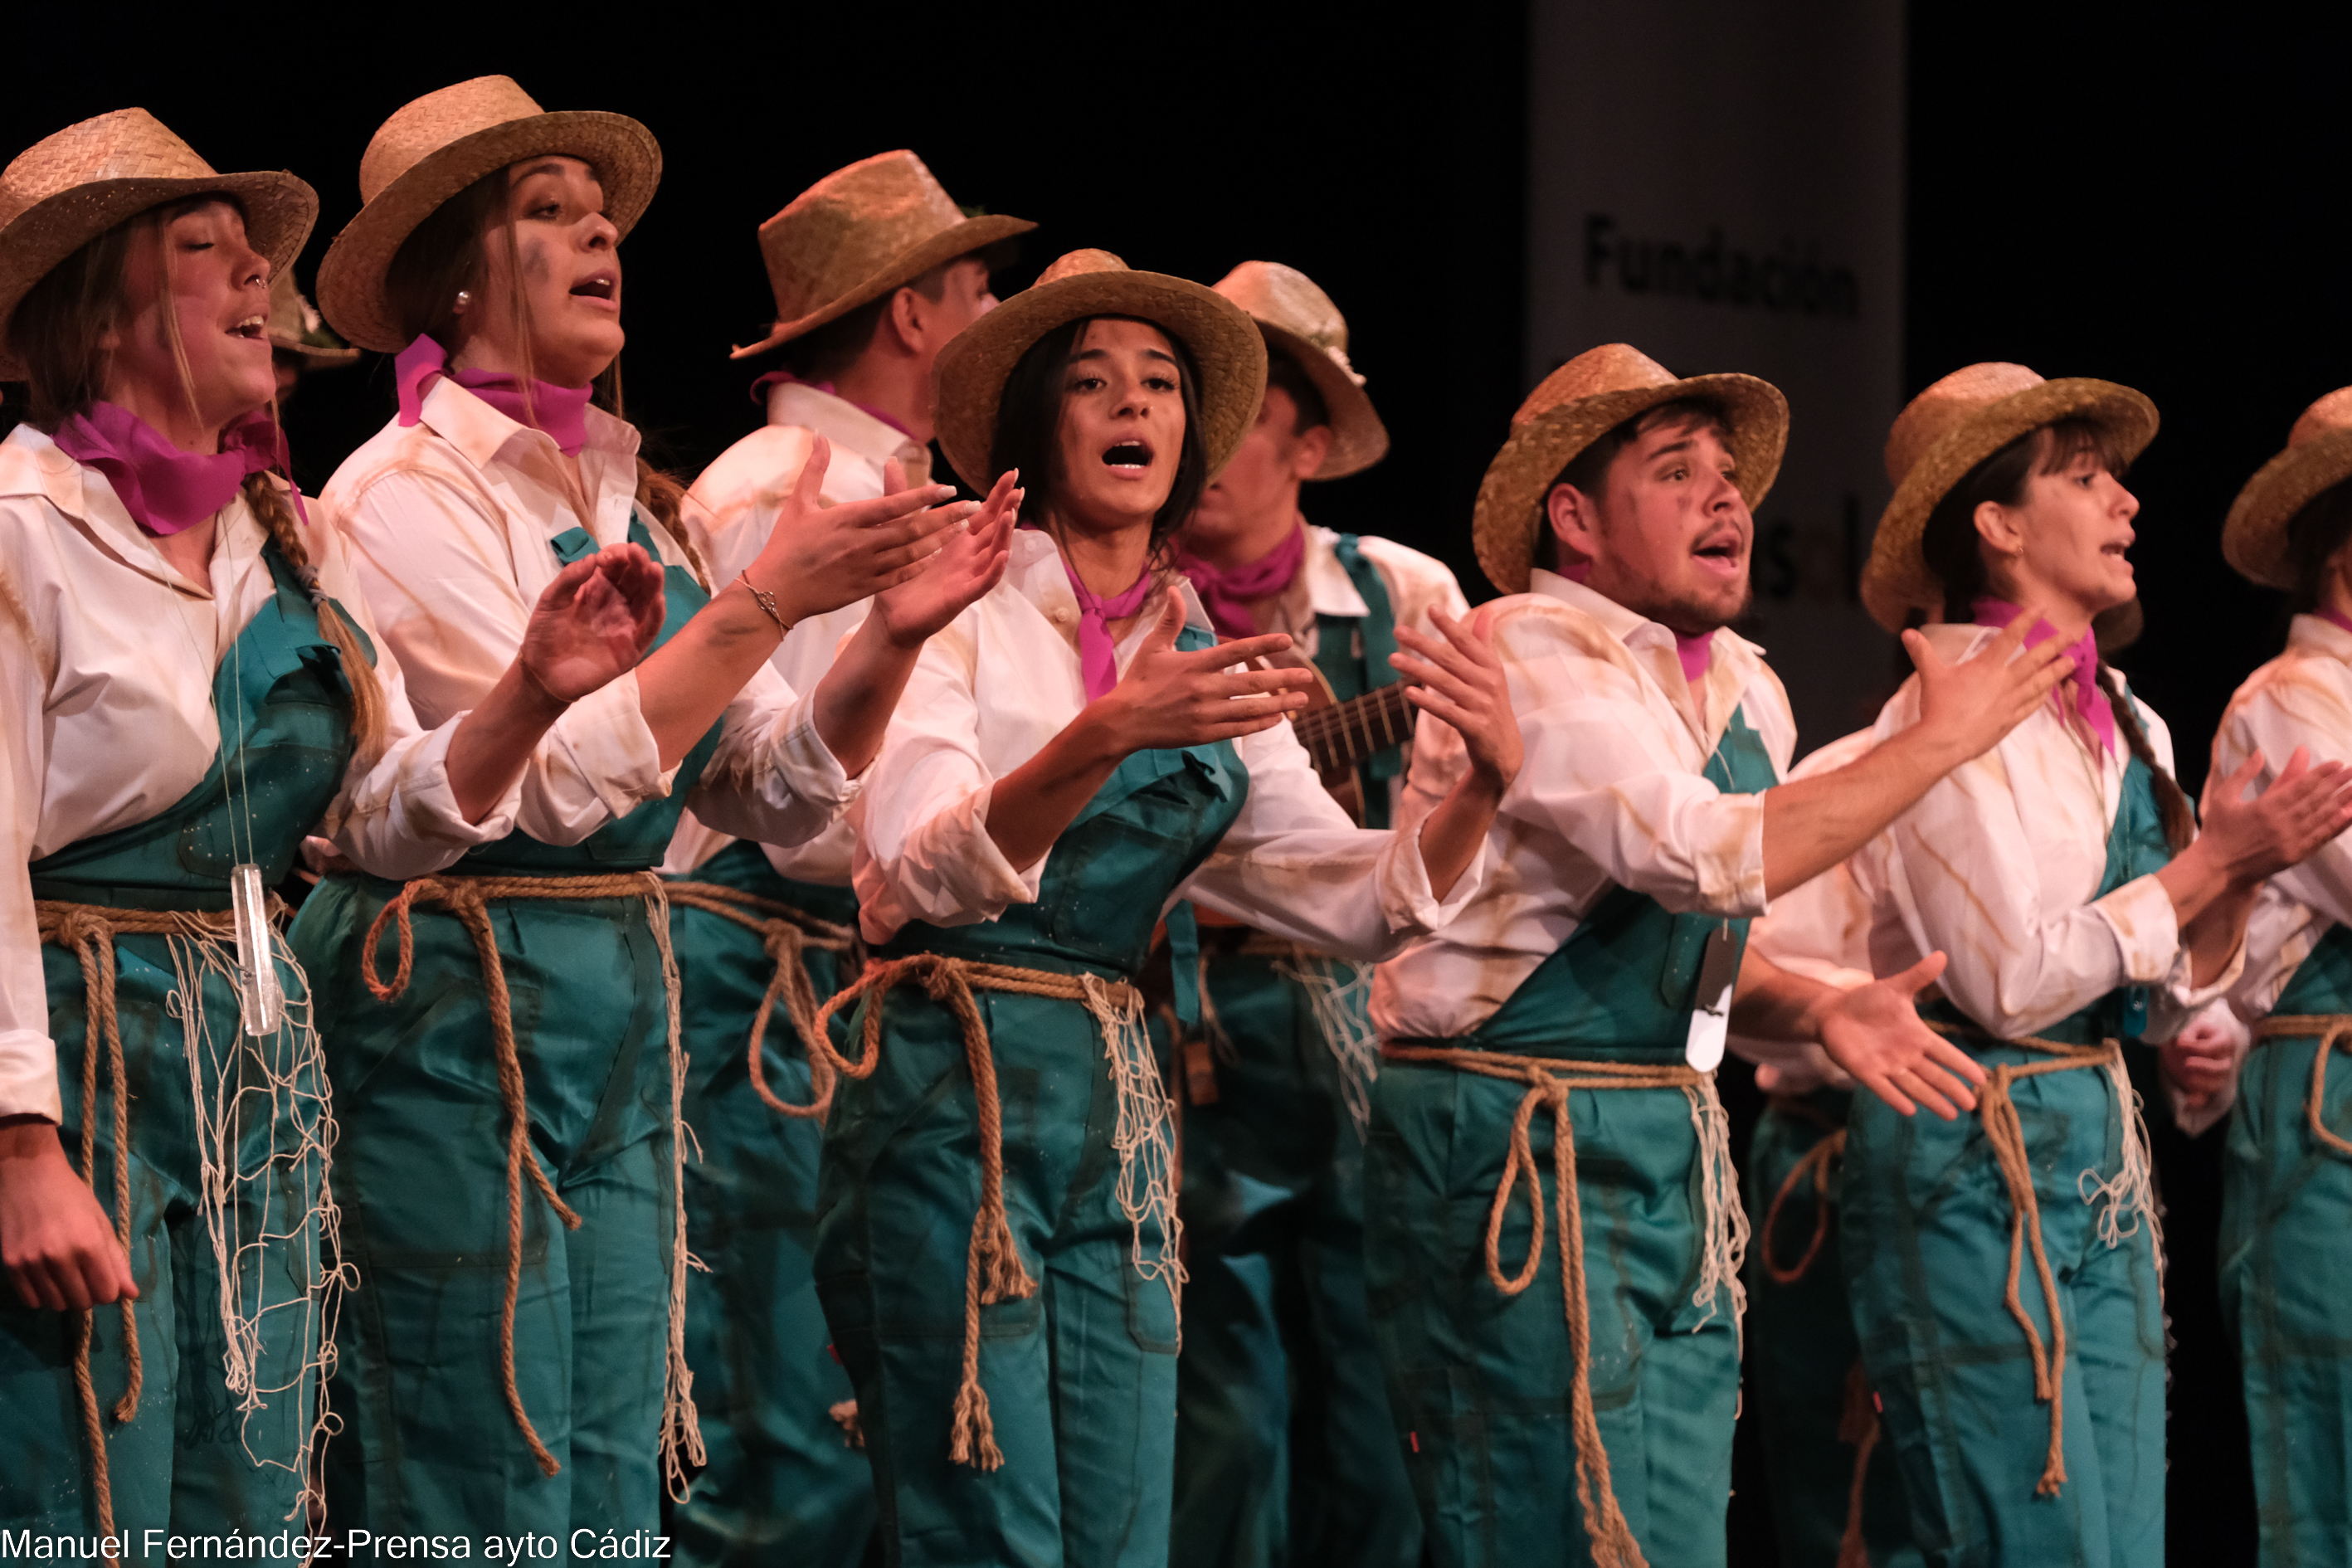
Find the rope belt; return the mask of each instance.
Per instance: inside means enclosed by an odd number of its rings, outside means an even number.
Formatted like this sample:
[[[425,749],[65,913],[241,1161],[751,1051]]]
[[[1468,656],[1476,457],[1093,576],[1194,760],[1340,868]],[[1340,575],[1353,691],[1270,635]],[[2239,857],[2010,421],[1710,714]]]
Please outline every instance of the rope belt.
[[[529,1112],[504,967],[488,910],[491,902],[531,900],[557,901],[619,898],[641,898],[661,962],[667,1005],[667,1046],[671,1080],[674,1187],[672,1254],[664,1414],[659,1444],[667,1484],[674,1500],[685,1500],[686,1462],[700,1466],[706,1459],[684,1349],[686,1270],[688,1265],[682,1175],[687,1135],[682,1116],[685,1067],[680,1022],[680,983],[671,942],[665,885],[659,875],[647,871],[571,878],[436,876],[411,879],[376,915],[362,943],[362,980],[376,1000],[388,1003],[402,994],[411,979],[414,953],[412,911],[418,906],[443,908],[459,922],[472,941],[483,978],[499,1080],[509,1121],[507,1174],[509,1247],[499,1342],[501,1388],[511,1415],[543,1473],[552,1478],[562,1468],[529,1418],[517,1385],[513,1333],[522,1255],[524,1173],[566,1228],[578,1229],[582,1222],[530,1152]],[[387,922],[396,930],[399,963],[389,984],[377,976],[377,946]]]
[[[1835,1568],[1872,1568],[1864,1527],[1865,1488],[1869,1462],[1882,1434],[1874,1392],[1870,1389],[1863,1363],[1858,1358],[1848,1371],[1838,1435],[1839,1440],[1856,1448],[1850,1483],[1847,1512]]]
[[[775,968],[751,1026],[748,1042],[748,1073],[755,1092],[771,1110],[791,1118],[823,1120],[829,1108],[836,1079],[832,1055],[815,1047],[817,999],[803,960],[807,948],[847,956],[856,951],[856,934],[851,927],[823,921],[784,903],[720,884],[674,880],[666,885],[670,905],[690,907],[729,920],[759,936]],[[763,1040],[779,1002],[802,1043],[812,1071],[811,1101],[805,1105],[790,1104],[769,1089],[764,1074]]]
[[[2018,1079],[2066,1071],[2105,1068],[2121,1094],[2126,1144],[2125,1168],[2113,1184],[2097,1184],[2110,1198],[2110,1214],[2102,1224],[2112,1246],[2123,1237],[2113,1209],[2132,1194],[2136,1158],[2140,1185],[2147,1182],[2145,1137],[2126,1078],[2120,1044],[2110,1038],[2098,1047],[2079,1046],[2032,1037],[2003,1040],[1979,1030],[1928,1022],[1928,1026],[1946,1037],[2009,1045],[2044,1054],[2048,1060],[2021,1064],[1994,1063],[1987,1083],[1979,1092],[1979,1113],[2011,1202],[2011,1238],[2004,1305],[2024,1331],[2032,1363],[2036,1400],[2050,1405],[2050,1442],[2036,1496],[2056,1496],[2067,1479],[2063,1456],[2063,1370],[2068,1344],[2056,1282],[2046,1256],[2040,1210],[2021,1125],[2011,1091]],[[2025,1309],[2021,1293],[2021,1259],[2029,1245],[2051,1326],[2048,1346]]]
[[[2263,1019],[2252,1031],[2256,1044],[2286,1037],[2318,1037],[2306,1106],[2307,1123],[2315,1142],[2347,1158],[2352,1158],[2352,1143],[2337,1134],[2324,1121],[2324,1099],[2330,1056],[2337,1050],[2352,1051],[2352,1015],[2324,1015],[2275,1016]]]
[[[1124,982],[965,960],[937,953],[921,953],[869,964],[858,980],[824,1003],[807,1037],[842,1075],[863,1080],[878,1064],[883,1011],[889,991],[902,983],[919,985],[931,1000],[948,1010],[959,1026],[974,1091],[982,1155],[982,1193],[968,1247],[961,1380],[954,1405],[950,1452],[951,1462],[993,1471],[1003,1464],[979,1373],[982,1305],[1031,1297],[1037,1288],[1019,1258],[1004,1205],[1002,1117],[991,1040],[972,993],[982,989],[1076,1003],[1086,1007],[1115,1050],[1114,1030],[1140,1016],[1140,994]],[[854,1062],[835,1053],[826,1027],[835,1013],[868,995],[859,1058]]]
[[[84,980],[87,1017],[80,1091],[80,1163],[82,1178],[95,1190],[95,1144],[99,1043],[102,1041],[114,1095],[113,1138],[115,1232],[128,1257],[131,1216],[128,1090],[117,1007],[115,939],[123,934],[233,936],[232,913],[135,910],[44,900],[34,904],[39,941],[74,952]],[[113,1536],[110,1459],[89,1364],[93,1329],[91,1311],[79,1312],[74,1336],[74,1374],[90,1458],[100,1535]],[[128,1385],[110,1411],[117,1425],[133,1420],[142,1394],[142,1371],[134,1300],[126,1295],[120,1302]]]
[[[1546,1226],[1540,1176],[1531,1148],[1530,1121],[1538,1106],[1549,1109],[1553,1126],[1554,1206],[1566,1324],[1572,1355],[1571,1416],[1577,1452],[1577,1489],[1597,1568],[1644,1568],[1646,1562],[1614,1495],[1608,1458],[1597,1423],[1591,1389],[1591,1336],[1570,1091],[1680,1089],[1693,1098],[1695,1121],[1705,1106],[1719,1122],[1722,1114],[1714,1096],[1712,1076],[1682,1065],[1624,1064],[1507,1055],[1494,1052],[1383,1043],[1381,1055],[1387,1060],[1445,1067],[1527,1087],[1514,1115],[1508,1155],[1489,1211],[1484,1255],[1489,1280],[1507,1298],[1526,1291],[1539,1272]],[[1707,1163],[1708,1268],[1702,1270],[1702,1292],[1713,1297],[1719,1228],[1732,1251],[1730,1288],[1737,1291],[1737,1255],[1744,1239],[1744,1220],[1732,1220],[1722,1205],[1738,1202],[1709,1153],[1715,1136],[1702,1128],[1702,1158]],[[1523,1180],[1532,1223],[1528,1251],[1517,1275],[1505,1275],[1500,1254],[1501,1231],[1507,1208]]]
[[[1846,1131],[1801,1100],[1774,1095],[1768,1103],[1775,1112],[1809,1121],[1826,1131],[1793,1165],[1778,1188],[1767,1210],[1759,1238],[1759,1256],[1769,1277],[1778,1285],[1792,1285],[1803,1278],[1817,1258],[1827,1238],[1832,1202],[1824,1181],[1832,1164],[1842,1160],[1846,1142]],[[1775,1260],[1772,1243],[1780,1213],[1801,1182],[1811,1179],[1815,1192],[1814,1227],[1804,1251],[1793,1265],[1784,1267]]]

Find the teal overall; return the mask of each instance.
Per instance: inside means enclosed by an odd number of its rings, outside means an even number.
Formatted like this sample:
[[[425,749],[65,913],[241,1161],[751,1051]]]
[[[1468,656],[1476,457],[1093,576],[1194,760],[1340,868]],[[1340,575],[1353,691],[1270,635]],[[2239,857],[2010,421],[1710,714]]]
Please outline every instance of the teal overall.
[[[2011,1273],[2014,1203],[1986,1121],[1999,1102],[1992,1085],[1979,1092],[1979,1111],[1948,1122],[1928,1113],[1904,1117],[1873,1095],[1856,1095],[1848,1131],[1840,1215],[1847,1285],[1867,1376],[1881,1403],[1885,1448],[1900,1468],[1916,1545],[1931,1564],[2141,1564],[2162,1561],[2164,1540],[2164,1329],[2153,1224],[2130,1203],[2101,1191],[2125,1174],[2136,1138],[2137,1109],[2101,1065],[2018,1077],[2009,1084],[2065,1335],[2059,1413],[2037,1397],[2032,1349],[2003,1296]],[[2162,867],[2169,858],[2147,766],[2135,758],[2126,768],[2098,897]],[[2144,1022],[2145,997],[2126,985],[2044,1030],[2037,1038],[2086,1047],[2137,1036]],[[2043,1347],[2052,1345],[2052,1322],[2028,1237],[2016,1297]],[[1978,1036],[1965,1043],[1987,1068],[2045,1067],[2052,1055]],[[2053,1447],[2053,1414],[2063,1414],[2063,1484],[2041,1496]],[[1947,1003],[1923,1010],[1932,1020],[1974,1027]]]
[[[1171,1281],[1141,1271],[1164,1241],[1160,1224],[1132,1222],[1119,1198],[1121,1100],[1099,1025],[1083,1003],[973,986],[994,1089],[984,1097],[954,1014],[911,984],[866,994],[853,1033],[878,1005],[881,1051],[872,1077],[841,1083],[824,1142],[817,1288],[856,1392],[874,1474],[886,1563],[1097,1567],[1164,1563],[1169,1542],[1179,1321]],[[904,928],[883,959],[933,956],[1131,984],[1167,899],[1236,819],[1249,782],[1235,751],[1223,743],[1131,754],[1058,839],[1046,860],[1038,898],[982,925]],[[965,1337],[966,1270],[984,1193],[983,1100],[1002,1109],[1002,1205],[1018,1258],[1035,1290],[981,1306],[978,1371],[1003,1466],[990,1470],[950,1459]],[[1205,636],[1188,629],[1180,647],[1207,647]]]
[[[1297,971],[1309,964],[1345,983],[1357,966],[1260,941],[1220,943],[1204,931],[1204,991],[1229,1048],[1212,1053],[1213,1095],[1197,1095],[1185,1110],[1182,1212],[1187,1246],[1186,1335],[1179,1363],[1175,1498],[1171,1560],[1175,1568],[1268,1568],[1284,1563],[1411,1566],[1420,1560],[1420,1520],[1398,1448],[1373,1342],[1363,1276],[1363,1143],[1342,1076],[1373,1065],[1339,1062]],[[1351,534],[1340,536],[1337,556],[1370,613],[1363,618],[1318,616],[1317,664],[1340,702],[1399,679],[1388,658],[1397,649],[1388,589]],[[1358,769],[1366,826],[1385,827],[1402,750],[1391,748]],[[1338,988],[1334,1000],[1351,1013],[1354,1038],[1370,1045],[1366,984]]]
[[[297,1503],[307,1489],[324,1292],[320,1218],[330,1116],[314,1047],[301,1049],[294,1026],[264,1041],[242,1036],[232,940],[219,929],[229,968],[197,967],[191,940],[162,933],[90,931],[90,958],[110,946],[121,1065],[110,1068],[102,1034],[93,1038],[83,960],[53,926],[53,905],[217,915],[229,909],[231,868],[250,858],[271,887],[289,874],[301,840],[334,801],[353,751],[348,679],[306,592],[274,545],[262,552],[275,588],[222,659],[212,692],[222,743],[202,781],[161,816],[68,846],[30,865],[33,896],[44,901],[46,989],[65,1113],[59,1133],[70,1159],[94,1131],[96,1194],[127,1236],[138,1301],[89,1312],[89,1370],[105,1435],[113,1528],[130,1535],[133,1561],[150,1527],[194,1535],[304,1529]],[[84,1314],[26,1309],[5,1291],[0,1325],[0,1531],[91,1538],[102,1523],[74,1368]],[[226,1384],[222,1276],[206,1213],[202,1163],[206,1154],[244,1173],[226,1194],[225,1235],[268,1241],[242,1259],[236,1312],[259,1315],[251,1380],[265,1400],[250,1412]],[[192,1068],[210,1118],[239,1100],[243,1125],[220,1142],[206,1139],[194,1098]],[[277,972],[296,1026],[310,995],[301,970],[279,958]],[[127,1422],[117,1407],[132,1381],[124,1328],[135,1322],[139,1394]],[[184,1006],[175,969],[194,968],[196,1008]],[[117,1206],[118,1180],[129,1188],[127,1227]]]
[[[1550,1194],[1544,1196],[1545,1240],[1528,1288],[1505,1295],[1489,1277],[1487,1227],[1512,1155],[1514,1124],[1540,1092],[1528,1084],[1394,1054],[1399,1046],[1660,1071],[1683,1068],[1704,944],[1721,927],[1744,950],[1746,921],[1670,913],[1650,896],[1615,888],[1475,1034],[1445,1040],[1392,1042],[1373,1095],[1367,1179],[1367,1260],[1371,1308],[1398,1430],[1427,1532],[1428,1558],[1441,1568],[1528,1568],[1592,1561],[1577,1482],[1580,1461],[1598,1473],[1601,1456],[1579,1453],[1574,1356]],[[1721,1118],[1704,1079],[1688,1088],[1568,1089],[1585,1288],[1579,1306],[1590,1326],[1590,1402],[1623,1522],[1651,1564],[1691,1568],[1723,1563],[1738,1366],[1736,1280],[1701,1288],[1727,1245],[1704,1195],[1711,1175],[1726,1205],[1738,1204],[1727,1151],[1702,1141],[1697,1121]],[[1706,768],[1726,793],[1759,793],[1778,781],[1760,738],[1736,711]],[[1529,1204],[1511,1197],[1496,1249],[1507,1270],[1530,1255]],[[1525,1121],[1537,1172],[1553,1174],[1553,1112]]]
[[[756,844],[738,839],[671,888],[672,933],[682,981],[682,1031],[689,1059],[685,1111],[701,1156],[685,1167],[689,1237],[705,1269],[688,1275],[687,1349],[708,1459],[689,1498],[671,1511],[675,1557],[695,1568],[790,1562],[809,1568],[856,1568],[873,1531],[872,1468],[830,1412],[853,1397],[848,1377],[833,1355],[814,1276],[822,1116],[793,1117],[772,1108],[751,1081],[748,1046],[755,1017],[787,962],[803,967],[814,1001],[823,1002],[849,979],[857,905],[853,890],[782,878]],[[799,1109],[822,1098],[786,1000],[773,1004],[762,1041],[763,1080],[770,1093]],[[734,892],[734,918],[695,901],[697,884]]]
[[[2344,1041],[2327,1037],[2352,1015],[2352,935],[2340,924],[2330,929],[2292,977],[2244,1064],[2226,1146],[2220,1255],[2221,1305],[2239,1339],[2264,1568],[2352,1564],[2352,1301],[2344,1258],[2352,1226],[2352,1151],[2314,1131],[2314,1116],[2336,1141],[2352,1132],[2352,1076],[2336,1058]],[[2334,1063],[2315,1087],[2314,1079],[2323,1056]]]
[[[340,1123],[337,1172],[346,1250],[359,1275],[347,1309],[338,1397],[350,1415],[327,1459],[330,1515],[341,1528],[499,1535],[657,1528],[675,1188],[665,979],[666,913],[637,890],[598,898],[498,898],[483,911],[505,979],[529,1128],[523,1177],[536,1165],[581,1223],[568,1228],[530,1179],[519,1182],[522,1233],[511,1345],[512,1389],[557,1470],[549,1474],[507,1400],[502,1318],[509,1260],[509,1123],[481,958],[462,920],[420,902],[413,913],[414,962],[404,988],[380,1001],[362,980],[362,958],[392,971],[390,936],[371,954],[364,941],[404,885],[346,873],[329,877],[304,904],[292,935],[315,986]],[[671,790],[568,848],[515,835],[469,852],[439,880],[455,887],[470,878],[556,879],[651,872],[719,737],[716,728],[680,762]],[[693,576],[676,565],[666,573],[666,642],[707,599]],[[551,542],[567,563],[597,547],[575,528]],[[654,552],[649,532],[633,520],[629,539]]]
[[[1748,1210],[1757,1226],[1748,1259],[1747,1363],[1750,1410],[1759,1421],[1780,1562],[1789,1568],[1835,1568],[1848,1534],[1856,1528],[1874,1568],[1916,1568],[1922,1558],[1909,1542],[1909,1524],[1899,1469],[1878,1439],[1878,1426],[1848,1305],[1836,1215],[1842,1184],[1842,1155],[1853,1091],[1825,1087],[1801,1098],[1770,1097],[1753,1133],[1748,1163]],[[1864,1471],[1859,1517],[1853,1517],[1856,1466]]]

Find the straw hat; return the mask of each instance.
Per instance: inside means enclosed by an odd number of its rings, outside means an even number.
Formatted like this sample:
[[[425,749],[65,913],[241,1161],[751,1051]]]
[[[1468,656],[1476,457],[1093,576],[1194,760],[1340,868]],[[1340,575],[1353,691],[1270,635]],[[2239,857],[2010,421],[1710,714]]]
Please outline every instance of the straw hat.
[[[359,351],[342,343],[325,325],[315,308],[299,293],[290,267],[274,276],[266,333],[274,349],[299,354],[312,369],[320,369],[350,363],[358,358]]]
[[[1988,362],[1957,370],[1920,393],[1895,418],[1885,448],[1885,467],[1896,489],[1879,523],[1860,585],[1864,604],[1874,619],[1889,630],[1898,630],[1907,609],[1941,610],[1943,585],[1926,564],[1921,547],[1926,522],[1938,502],[1979,464],[2034,429],[2068,418],[2084,418],[2104,428],[2124,461],[2135,458],[2154,437],[2159,421],[2154,404],[2142,394],[2116,384],[2083,377],[2049,381],[2022,365]]]
[[[625,238],[653,197],[661,172],[661,152],[650,132],[633,118],[598,110],[544,111],[509,77],[487,75],[426,95],[397,110],[375,132],[362,159],[359,182],[364,207],[337,237],[321,265],[317,280],[320,308],[342,336],[362,347],[395,353],[409,343],[384,291],[385,273],[402,244],[425,218],[476,181],[526,158],[561,153],[593,165],[604,194],[604,213]]]
[[[1545,500],[1560,469],[1611,429],[1660,405],[1684,398],[1704,398],[1721,408],[1728,425],[1738,487],[1751,509],[1760,503],[1778,473],[1787,438],[1788,407],[1779,389],[1755,376],[1720,373],[1680,379],[1630,345],[1616,342],[1591,349],[1550,373],[1513,416],[1511,435],[1489,465],[1480,488],[1473,522],[1475,552],[1490,581],[1507,595],[1528,590],[1535,543],[1546,527]]]
[[[937,438],[951,467],[972,488],[984,492],[995,476],[989,471],[999,407],[1006,381],[1021,357],[1045,335],[1069,321],[1099,316],[1130,316],[1153,322],[1185,344],[1199,374],[1203,442],[1212,476],[1223,468],[1254,422],[1265,384],[1265,342],[1255,323],[1240,308],[1209,288],[1171,276],[1129,269],[1115,254],[1084,248],[1058,258],[1033,285],[984,315],[942,348],[933,364]]]
[[[315,222],[318,202],[314,189],[289,172],[219,174],[146,110],[130,108],[79,122],[36,143],[0,171],[0,378],[22,379],[29,373],[5,348],[14,311],[29,289],[82,246],[142,211],[189,196],[215,191],[234,198],[244,210],[248,241],[281,274],[290,266]]]
[[[739,360],[770,351],[919,278],[935,267],[1034,228],[1034,222],[1001,215],[966,216],[914,153],[901,149],[870,157],[827,175],[761,226],[758,236],[776,304],[776,324],[766,338],[730,352]]]
[[[1366,378],[1353,369],[1347,355],[1347,323],[1327,294],[1303,273],[1277,262],[1244,261],[1214,286],[1216,291],[1240,306],[1257,321],[1271,349],[1285,353],[1300,364],[1326,403],[1333,436],[1330,451],[1312,478],[1320,480],[1345,477],[1370,467],[1386,454],[1390,438],[1363,387]]]
[[[2227,516],[2222,539],[2223,555],[2239,574],[2262,585],[2291,591],[2296,586],[2288,557],[2288,529],[2297,512],[2322,493],[2352,475],[2352,386],[2329,393],[2312,404],[2293,426],[2285,448],[2263,466],[2242,488]]]

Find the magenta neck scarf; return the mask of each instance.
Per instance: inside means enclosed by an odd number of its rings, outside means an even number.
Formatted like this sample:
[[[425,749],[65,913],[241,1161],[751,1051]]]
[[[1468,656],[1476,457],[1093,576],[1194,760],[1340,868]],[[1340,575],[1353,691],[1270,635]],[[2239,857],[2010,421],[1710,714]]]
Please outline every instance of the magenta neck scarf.
[[[2348,618],[2334,609],[2325,606],[2318,606],[2312,613],[2348,633],[2352,633],[2352,618]]]
[[[236,496],[247,477],[278,464],[283,438],[266,408],[247,415],[224,428],[217,455],[183,452],[129,410],[103,400],[64,422],[53,436],[58,447],[78,462],[103,473],[136,523],[149,535],[173,535],[215,514]]]
[[[1111,619],[1124,619],[1140,612],[1153,586],[1152,574],[1147,569],[1129,588],[1116,596],[1099,596],[1086,585],[1066,554],[1060,558],[1081,611],[1078,636],[1082,678],[1087,700],[1090,702],[1108,693],[1118,683],[1115,647],[1106,624]]]
[[[528,405],[518,378],[509,374],[468,370],[447,372],[446,348],[428,335],[420,335],[395,358],[395,376],[399,400],[398,424],[412,427],[421,421],[421,404],[434,383],[445,374],[510,419],[547,433],[566,457],[576,456],[585,444],[585,411],[592,396],[592,388],[566,388],[534,379]]]
[[[766,406],[768,388],[777,384],[803,384],[844,402],[896,430],[911,442],[916,439],[912,432],[898,418],[882,408],[841,396],[833,382],[803,382],[788,372],[778,371],[766,374],[755,380],[751,388],[751,396],[756,404]]]
[[[2089,626],[2067,650],[2074,662],[2073,675],[2053,695],[2063,701],[2070,692],[2074,709],[2106,749],[2115,750],[2117,733],[2111,701],[2096,679],[2098,657],[2095,632]],[[2005,628],[2022,613],[2018,605],[1986,596],[1972,603],[1973,623],[1998,629]],[[2025,636],[2024,647],[2034,647],[2056,636],[2055,629],[2040,617]]]
[[[1306,532],[1303,521],[1293,528],[1280,545],[1261,559],[1234,567],[1221,568],[1188,552],[1179,553],[1176,568],[1192,583],[1214,627],[1226,637],[1244,637],[1255,635],[1255,626],[1246,608],[1248,603],[1282,594],[1291,586],[1302,566],[1306,552]]]

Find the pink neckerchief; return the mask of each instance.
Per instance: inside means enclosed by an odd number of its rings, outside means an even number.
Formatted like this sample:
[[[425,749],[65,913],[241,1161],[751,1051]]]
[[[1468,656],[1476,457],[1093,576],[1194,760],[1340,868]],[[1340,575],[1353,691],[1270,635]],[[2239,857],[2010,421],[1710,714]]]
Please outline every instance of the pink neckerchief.
[[[567,388],[534,380],[528,405],[517,377],[508,374],[465,370],[446,372],[446,349],[428,335],[420,335],[395,359],[395,375],[399,402],[398,424],[411,427],[420,423],[422,403],[434,382],[445,374],[508,417],[547,433],[566,457],[576,456],[585,445],[585,412],[593,392],[590,387]]]
[[[140,529],[152,535],[173,535],[216,513],[236,496],[247,476],[271,468],[281,456],[282,436],[268,410],[257,410],[230,424],[221,434],[221,449],[216,455],[183,452],[129,410],[103,400],[62,423],[53,437],[56,446],[78,462],[103,473]]]
[[[1078,636],[1082,679],[1087,700],[1091,702],[1110,691],[1118,682],[1115,647],[1107,626],[1109,619],[1129,617],[1139,613],[1153,586],[1153,574],[1147,569],[1131,587],[1114,596],[1097,595],[1083,581],[1065,553],[1060,559],[1081,611]]]
[[[1714,630],[1690,637],[1667,628],[1674,638],[1679,664],[1686,683],[1694,683],[1703,678],[1710,667]],[[1591,562],[1567,563],[1559,575],[1583,585],[1591,571]]]
[[[1179,554],[1175,567],[1192,583],[1214,627],[1228,637],[1247,637],[1256,634],[1255,626],[1246,608],[1247,602],[1268,598],[1286,592],[1296,579],[1306,556],[1306,532],[1303,521],[1296,525],[1276,549],[1255,562],[1223,569],[1188,552]]]
[[[2352,633],[2352,619],[2331,608],[2325,606],[2318,606],[2312,613],[2348,633]]]
[[[790,384],[803,384],[844,402],[896,430],[911,442],[917,440],[912,432],[898,418],[882,408],[842,396],[832,382],[805,383],[788,372],[779,371],[763,374],[752,384],[750,394],[753,401],[764,407],[767,401],[767,389],[773,385]]]
[[[2096,679],[2098,655],[2095,632],[2088,626],[2068,650],[2074,666],[2070,680],[2074,710],[2108,752],[2116,749],[2117,734],[2110,697]],[[2022,613],[2017,605],[1985,596],[1972,603],[1973,623],[1999,630],[2006,627]],[[2024,646],[2030,649],[2055,637],[2055,629],[2039,616],[2024,638]],[[2057,692],[2064,693],[2067,685],[2062,684]]]

